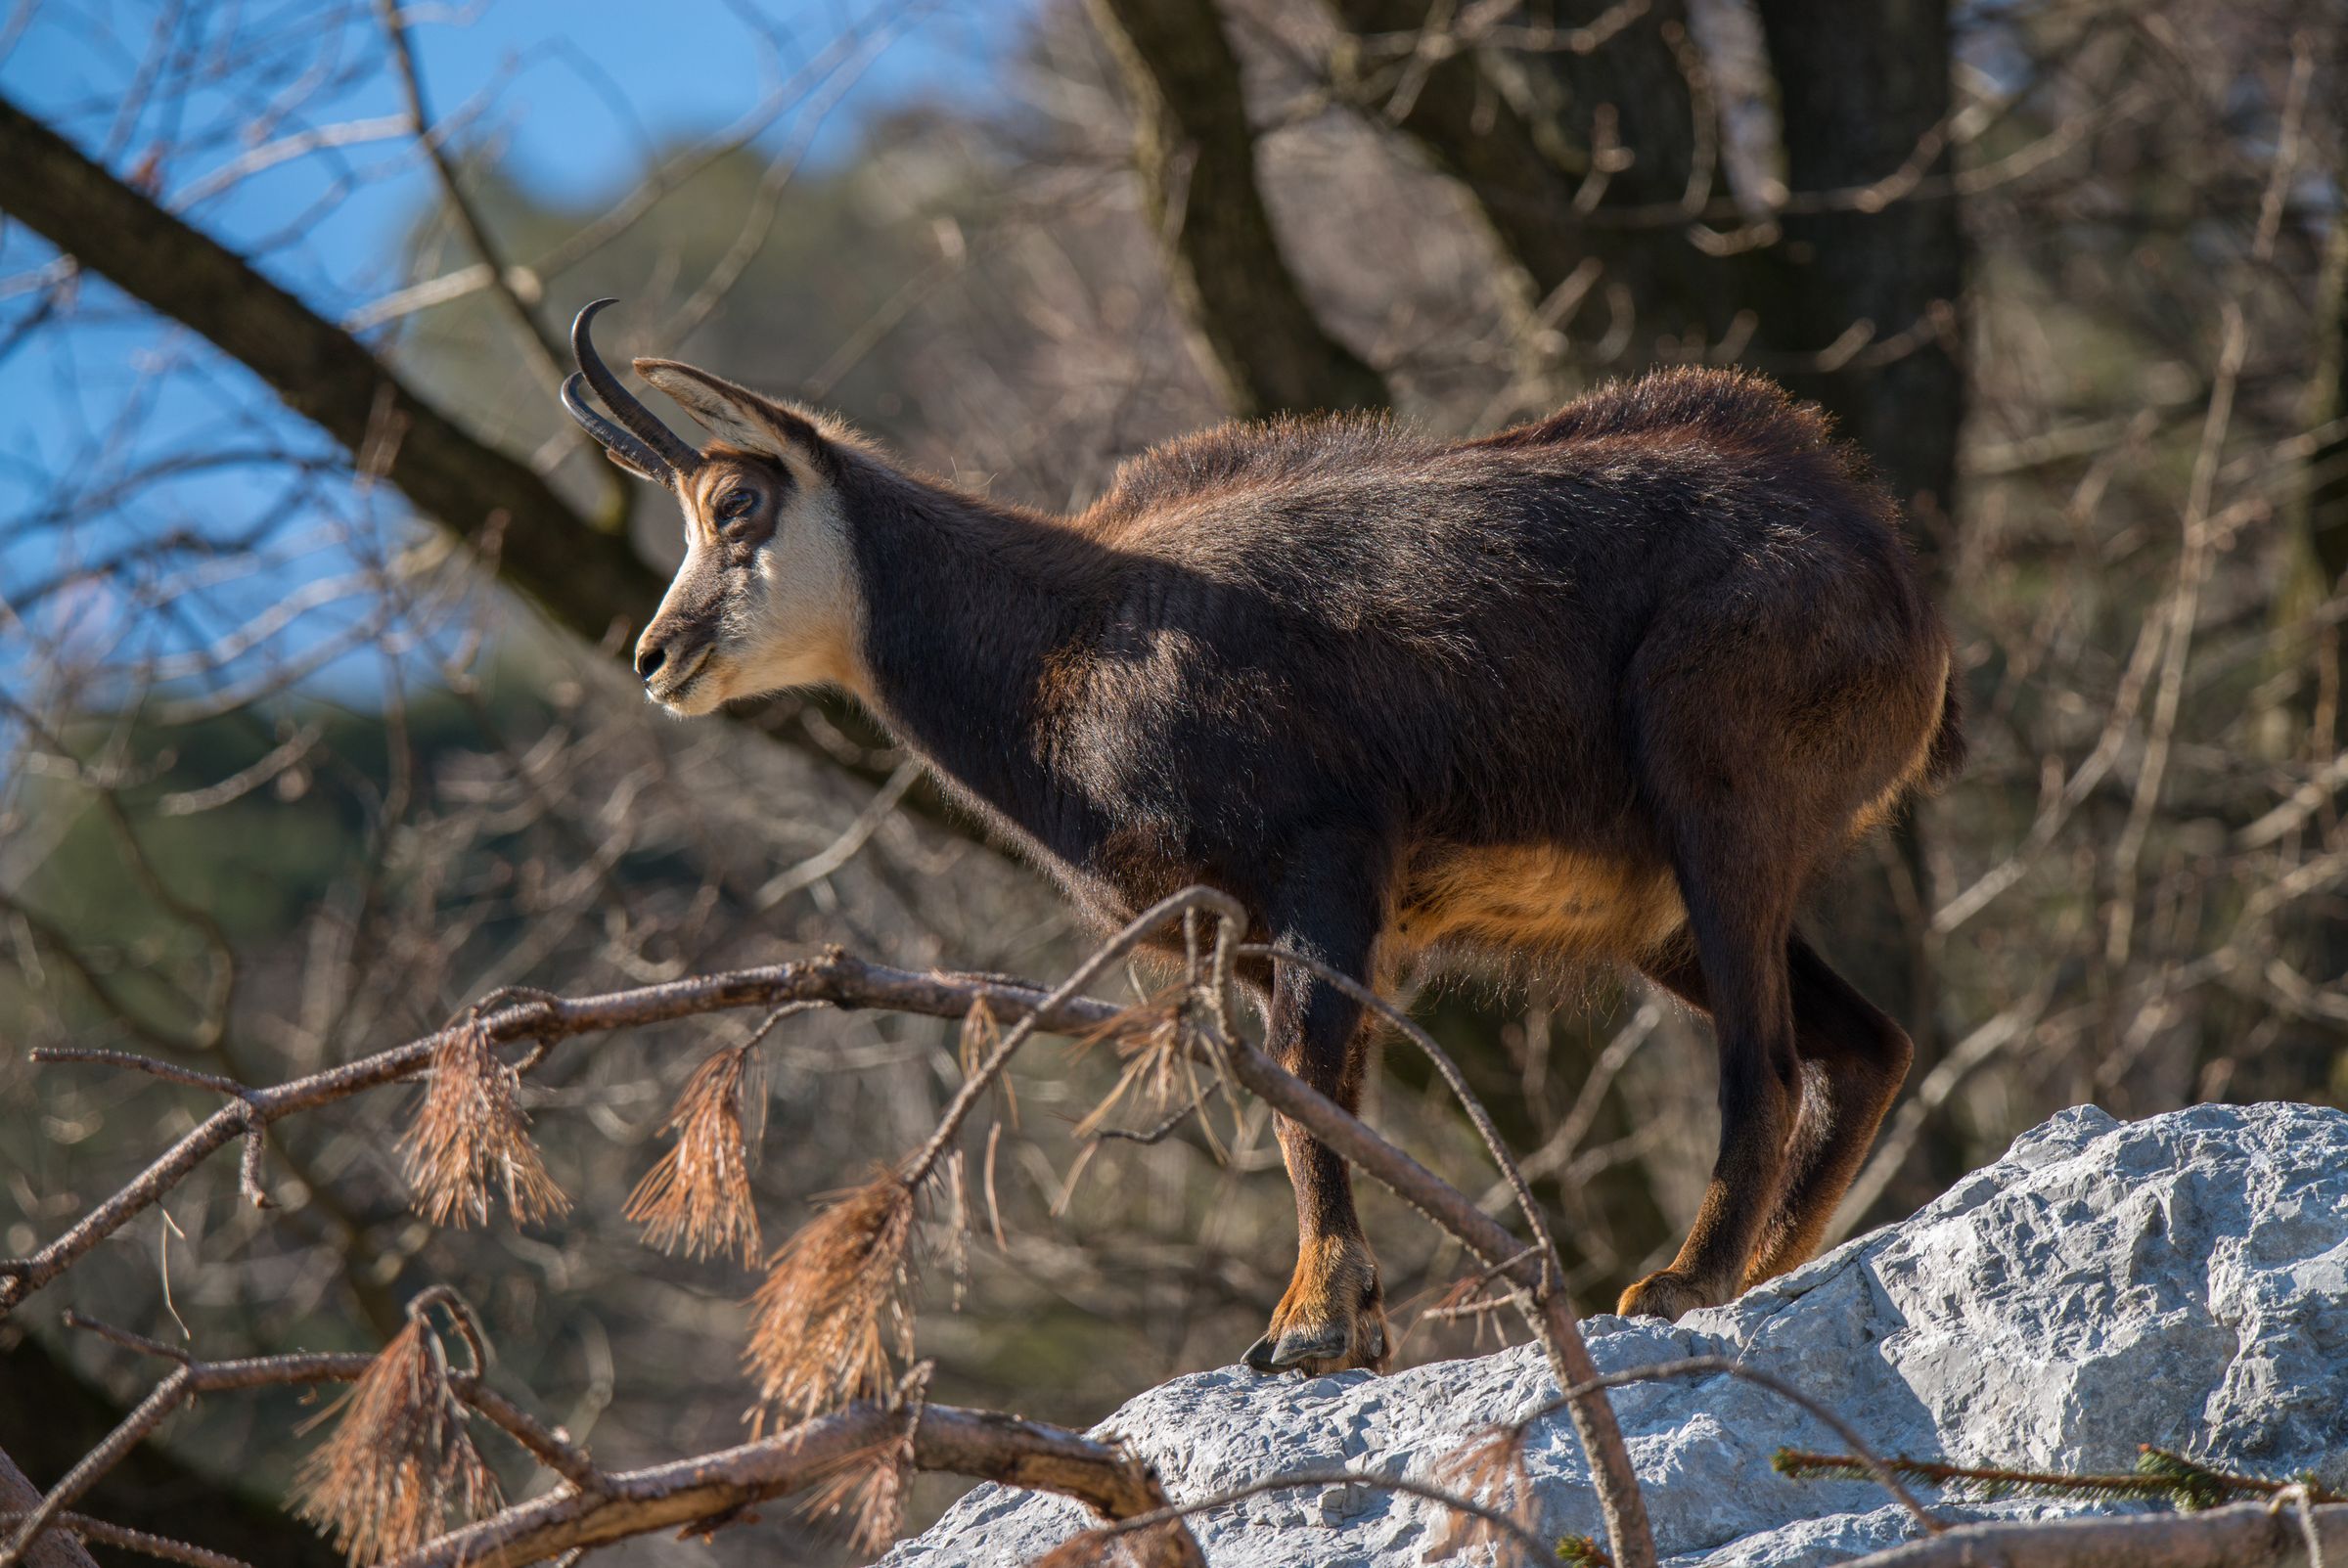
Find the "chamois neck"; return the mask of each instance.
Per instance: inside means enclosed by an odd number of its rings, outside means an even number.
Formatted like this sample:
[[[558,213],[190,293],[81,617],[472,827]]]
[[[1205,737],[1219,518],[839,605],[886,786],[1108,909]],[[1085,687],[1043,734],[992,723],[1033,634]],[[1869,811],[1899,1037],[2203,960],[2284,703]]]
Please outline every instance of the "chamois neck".
[[[1060,518],[984,500],[874,464],[853,461],[842,482],[842,499],[863,600],[864,699],[900,739],[977,803],[1027,833],[1053,837],[1037,819],[1054,814],[1039,692],[1050,652],[1074,634],[1109,565],[1100,549]]]

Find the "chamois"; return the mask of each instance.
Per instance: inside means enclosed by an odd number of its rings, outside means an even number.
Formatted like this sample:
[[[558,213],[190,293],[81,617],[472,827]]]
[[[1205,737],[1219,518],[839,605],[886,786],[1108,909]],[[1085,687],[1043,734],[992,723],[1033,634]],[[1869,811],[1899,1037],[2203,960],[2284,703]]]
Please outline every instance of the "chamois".
[[[669,360],[634,364],[717,437],[700,450],[664,426],[595,355],[589,325],[605,299],[578,314],[564,403],[622,468],[673,490],[684,514],[688,554],[634,654],[649,696],[680,715],[784,688],[829,683],[851,693],[994,832],[1048,870],[1091,918],[1111,923],[1193,882],[1224,889],[1249,911],[1251,936],[1382,986],[1410,960],[1474,949],[1515,960],[1598,960],[1633,967],[1714,1020],[1719,1059],[1721,1146],[1697,1218],[1675,1261],[1627,1289],[1620,1310],[1677,1319],[1808,1259],[1906,1074],[1913,1049],[1901,1029],[1836,974],[1793,928],[1804,888],[1853,840],[1957,770],[1963,753],[1950,643],[1898,530],[1895,505],[1819,412],[1752,375],[1680,368],[1600,389],[1541,421],[1480,439],[1439,440],[1361,416],[1223,426],[1128,460],[1104,497],[1071,517],[999,504],[908,472],[835,421]],[[1259,1371],[1385,1366],[1390,1351],[1378,1274],[1341,1160],[1285,1122],[1278,1135],[1298,1203],[1299,1248],[1291,1282],[1246,1361]],[[1278,1059],[1351,1109],[1364,1089],[1367,1009],[1297,963],[1252,972]]]

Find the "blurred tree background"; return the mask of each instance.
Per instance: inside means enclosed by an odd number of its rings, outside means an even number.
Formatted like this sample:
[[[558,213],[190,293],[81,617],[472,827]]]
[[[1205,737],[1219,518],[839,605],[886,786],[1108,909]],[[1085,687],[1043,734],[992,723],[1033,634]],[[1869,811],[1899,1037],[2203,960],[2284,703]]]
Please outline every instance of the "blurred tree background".
[[[181,6],[18,0],[0,34],[0,1257],[45,1241],[210,1107],[187,1088],[23,1060],[39,1045],[117,1046],[265,1083],[424,1033],[500,985],[587,992],[840,945],[888,962],[1058,976],[1084,945],[1052,890],[982,843],[841,703],[787,696],[681,727],[642,703],[622,658],[680,549],[672,505],[587,453],[553,401],[568,315],[607,292],[613,348],[674,356],[836,411],[933,472],[1039,507],[1079,508],[1142,446],[1233,416],[1377,407],[1443,432],[1487,431],[1658,362],[1749,365],[1823,402],[1899,494],[1957,628],[1975,758],[1964,781],[1860,853],[1815,902],[1822,945],[1919,1039],[1918,1071],[1845,1216],[1846,1230],[1903,1215],[2054,1109],[2088,1098],[2130,1116],[2205,1098],[2348,1099],[2342,618],[2348,611],[2348,7],[2335,0],[945,0],[626,7]],[[552,1058],[528,1105],[573,1214],[534,1230],[434,1231],[412,1213],[392,1150],[408,1097],[358,1098],[272,1133],[268,1212],[245,1208],[223,1160],[0,1325],[0,1448],[49,1480],[140,1390],[149,1369],[58,1328],[67,1306],[219,1355],[376,1345],[427,1283],[466,1289],[518,1381],[613,1465],[722,1446],[739,1428],[745,1269],[650,1253],[620,1216],[684,1077],[746,1022],[651,1028]],[[1026,1057],[962,1215],[932,1215],[923,1342],[942,1396],[1086,1425],[1150,1381],[1237,1358],[1285,1283],[1291,1204],[1260,1107],[1220,1151],[1190,1129],[1150,1147],[1075,1136],[1118,1063],[1051,1047]],[[1580,1304],[1603,1304],[1678,1239],[1711,1156],[1713,1076],[1703,1028],[1604,974],[1514,984],[1475,973],[1425,982],[1417,1008],[1484,1091],[1557,1218]],[[820,1012],[782,1021],[768,1041],[760,1205],[769,1241],[927,1128],[962,1073],[951,1027]],[[304,1448],[292,1396],[211,1400],[106,1494],[128,1523],[228,1491],[277,1497]],[[1482,1320],[1423,1319],[1463,1263],[1378,1192],[1366,1194],[1410,1361],[1470,1352]],[[1400,1053],[1374,1086],[1370,1118],[1458,1181],[1481,1168],[1467,1125]],[[832,1552],[786,1522],[611,1552],[642,1563]],[[206,1538],[265,1562],[326,1557],[262,1505]]]

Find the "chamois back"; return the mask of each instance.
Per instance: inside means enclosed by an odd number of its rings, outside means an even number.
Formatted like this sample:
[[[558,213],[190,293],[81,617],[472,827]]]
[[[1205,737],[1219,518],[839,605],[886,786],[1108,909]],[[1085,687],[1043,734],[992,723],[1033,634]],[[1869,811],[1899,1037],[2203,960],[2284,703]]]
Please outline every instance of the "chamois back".
[[[1789,455],[1819,450],[1831,444],[1830,421],[1816,405],[1795,401],[1775,382],[1734,370],[1683,370],[1653,372],[1635,381],[1610,383],[1574,400],[1545,419],[1499,432],[1475,444],[1502,449],[1640,436],[1698,435],[1720,446],[1749,450],[1773,450]]]

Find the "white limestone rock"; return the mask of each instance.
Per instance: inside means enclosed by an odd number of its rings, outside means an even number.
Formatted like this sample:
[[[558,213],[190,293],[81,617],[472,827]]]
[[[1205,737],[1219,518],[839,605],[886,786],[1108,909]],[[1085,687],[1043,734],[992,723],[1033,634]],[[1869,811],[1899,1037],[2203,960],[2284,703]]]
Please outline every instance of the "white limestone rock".
[[[2142,1442],[2177,1449],[2244,1470],[2348,1485],[2348,1114],[2305,1105],[2202,1106],[2127,1125],[2090,1106],[2059,1114],[1909,1220],[1857,1239],[1740,1300],[1673,1323],[1599,1316],[1584,1326],[1603,1371],[1696,1354],[1728,1355],[1790,1381],[1838,1411],[1883,1454],[2048,1468],[2133,1469]],[[1538,1350],[1529,1346],[1394,1374],[1261,1379],[1240,1366],[1182,1377],[1135,1398],[1097,1428],[1150,1458],[1178,1501],[1288,1471],[1342,1466],[1423,1477],[1484,1425],[1513,1418],[1554,1392]],[[1779,1448],[1839,1449],[1832,1432],[1766,1391],[1736,1378],[1717,1376],[1637,1385],[1613,1396],[1670,1568],[1810,1568],[1909,1540],[1915,1524],[1873,1484],[1790,1482],[1770,1467]],[[1441,1522],[1435,1505],[1382,1491],[1315,1487],[1253,1497],[1197,1516],[1193,1525],[1214,1568],[1417,1568]],[[1085,1527],[1089,1515],[1069,1501],[982,1486],[884,1560],[893,1568],[1022,1564]],[[1583,1457],[1566,1418],[1547,1419],[1530,1447],[1545,1534],[1592,1533],[1600,1526]],[[1922,1495],[1947,1518],[2044,1516],[2082,1505],[2024,1499],[1954,1507]]]

